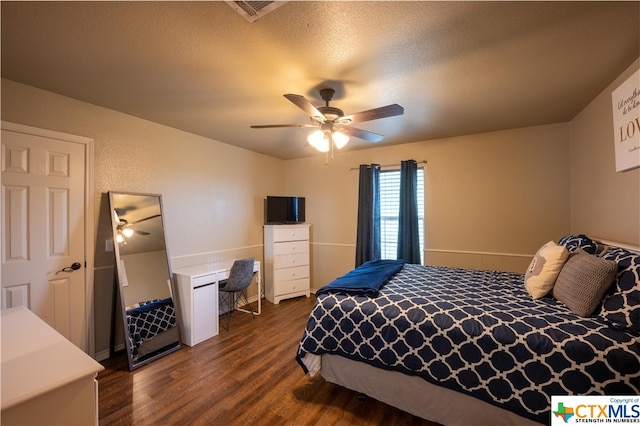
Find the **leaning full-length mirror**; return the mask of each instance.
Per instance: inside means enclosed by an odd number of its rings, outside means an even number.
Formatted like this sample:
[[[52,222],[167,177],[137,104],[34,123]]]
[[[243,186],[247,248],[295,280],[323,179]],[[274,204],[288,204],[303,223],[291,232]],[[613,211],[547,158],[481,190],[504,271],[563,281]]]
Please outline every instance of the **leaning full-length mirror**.
[[[125,343],[129,365],[131,370],[180,348],[176,314],[172,297],[172,280],[163,222],[161,195],[151,194],[109,192],[110,208],[113,226],[117,281],[123,315]]]

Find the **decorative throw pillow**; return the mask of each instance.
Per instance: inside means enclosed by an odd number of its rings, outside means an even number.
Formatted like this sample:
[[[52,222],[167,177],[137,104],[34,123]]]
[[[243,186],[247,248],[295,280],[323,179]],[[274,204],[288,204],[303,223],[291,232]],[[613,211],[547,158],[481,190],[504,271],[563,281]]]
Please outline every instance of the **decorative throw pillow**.
[[[540,299],[551,291],[558,275],[568,256],[567,248],[557,245],[554,241],[550,241],[540,248],[532,260],[525,274],[525,286],[530,295],[535,299]]]
[[[613,291],[604,298],[600,312],[600,316],[614,326],[624,328],[632,331],[636,333],[640,333],[640,254],[636,254],[622,248],[614,247],[602,254],[602,258],[616,262],[618,266],[618,271],[612,287]]]
[[[602,302],[603,296],[612,284],[617,273],[618,264],[611,260],[606,260],[577,249],[569,257],[559,274],[552,291],[555,298],[563,303],[576,314],[583,317],[589,317]]]
[[[570,253],[577,249],[581,249],[590,254],[596,254],[599,250],[598,243],[593,240],[587,236],[583,234],[577,235],[568,235],[563,237],[558,241],[558,245],[565,246]]]

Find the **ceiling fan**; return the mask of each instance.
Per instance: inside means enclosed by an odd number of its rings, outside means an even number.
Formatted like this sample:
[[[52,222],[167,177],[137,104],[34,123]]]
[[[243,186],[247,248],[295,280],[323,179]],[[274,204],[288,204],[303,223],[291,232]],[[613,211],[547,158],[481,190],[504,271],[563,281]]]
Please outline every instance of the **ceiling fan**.
[[[118,234],[127,238],[130,238],[135,233],[139,235],[146,236],[152,233],[132,228],[134,225],[162,216],[158,214],[147,217],[131,222],[130,222],[122,217],[126,212],[115,208],[114,215],[117,226],[116,226]]]
[[[355,137],[372,142],[379,142],[385,137],[380,134],[352,127],[351,124],[400,115],[404,114],[404,108],[397,104],[393,104],[356,113],[345,116],[342,110],[328,105],[336,92],[331,88],[324,88],[319,90],[320,96],[325,102],[325,106],[315,107],[303,96],[294,94],[287,94],[283,96],[310,116],[311,124],[285,124],[263,125],[252,125],[251,128],[268,128],[289,127],[320,128],[309,136],[309,143],[321,152],[327,152],[335,146],[340,150],[348,141],[349,136]]]

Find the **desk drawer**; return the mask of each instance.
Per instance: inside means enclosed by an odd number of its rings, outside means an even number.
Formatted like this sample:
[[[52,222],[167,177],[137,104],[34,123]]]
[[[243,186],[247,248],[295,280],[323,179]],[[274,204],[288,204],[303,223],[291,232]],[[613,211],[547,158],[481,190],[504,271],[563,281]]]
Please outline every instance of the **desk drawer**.
[[[273,247],[274,251],[274,256],[285,255],[289,254],[302,253],[309,253],[309,245],[308,241],[298,241],[296,242],[286,242],[274,243]]]
[[[197,277],[192,278],[192,285],[194,288],[202,286],[208,284],[212,283],[217,282],[217,276],[216,272],[211,274],[205,275]]]
[[[307,226],[293,227],[288,227],[287,226],[275,228],[273,232],[274,242],[288,241],[309,240],[309,229]]]
[[[276,269],[274,272],[274,279],[277,284],[281,281],[294,280],[303,278],[307,278],[310,276],[309,271],[309,265],[293,267],[292,268]]]
[[[309,253],[299,253],[297,254],[291,254],[275,256],[274,261],[274,268],[278,269],[283,268],[292,268],[290,267],[309,265]]]
[[[298,279],[279,282],[277,285],[276,290],[277,295],[282,296],[291,293],[303,291],[308,291],[310,287],[310,278],[301,278],[303,279]]]

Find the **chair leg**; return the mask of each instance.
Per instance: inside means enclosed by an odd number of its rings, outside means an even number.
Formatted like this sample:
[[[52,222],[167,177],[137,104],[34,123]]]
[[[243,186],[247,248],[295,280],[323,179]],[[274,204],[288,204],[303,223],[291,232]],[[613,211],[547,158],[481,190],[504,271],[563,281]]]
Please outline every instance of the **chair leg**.
[[[225,302],[227,310],[226,313],[226,325],[225,330],[229,331],[230,318],[232,311],[236,309],[236,306],[246,306],[249,310],[252,315],[252,319],[255,318],[255,314],[249,302],[245,291],[241,291],[233,293],[229,292],[225,293],[226,295]],[[244,305],[236,304],[242,301],[244,298]]]
[[[249,302],[248,303],[248,298],[245,291],[244,290],[240,292],[239,300],[240,299],[244,299],[245,304],[244,306],[248,308],[252,315],[252,318],[255,318],[255,314]]]
[[[235,293],[225,292],[221,294],[223,294],[224,295],[224,302],[223,302],[226,308],[225,316],[226,318],[226,328],[225,326],[226,331],[230,331],[229,330],[230,315],[232,310],[233,305],[231,301],[232,297],[235,301]]]

